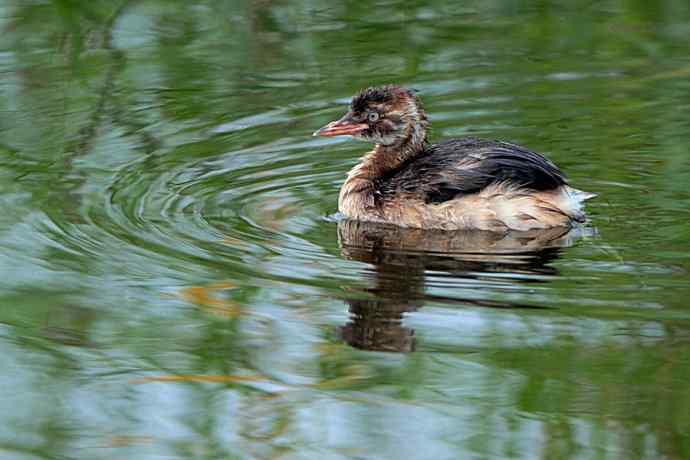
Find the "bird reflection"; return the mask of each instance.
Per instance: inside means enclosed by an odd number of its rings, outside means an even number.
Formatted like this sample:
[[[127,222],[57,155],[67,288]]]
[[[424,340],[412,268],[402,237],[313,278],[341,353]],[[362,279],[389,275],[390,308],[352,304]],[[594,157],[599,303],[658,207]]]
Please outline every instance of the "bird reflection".
[[[355,292],[345,301],[349,304],[350,321],[339,329],[339,337],[353,347],[373,351],[404,352],[414,351],[416,342],[413,329],[403,326],[404,314],[421,308],[426,300],[496,308],[544,308],[535,306],[475,299],[445,298],[425,293],[425,279],[428,271],[433,271],[436,275],[467,279],[478,278],[487,273],[508,273],[518,275],[558,275],[558,270],[548,264],[559,257],[562,249],[571,245],[585,234],[592,233],[592,229],[582,228],[567,229],[561,228],[524,232],[496,233],[476,231],[459,231],[451,232],[401,228],[396,226],[342,219],[338,224],[338,235],[342,255],[348,259],[368,263],[372,267],[363,272],[371,281],[371,287]],[[523,277],[520,282],[539,282],[533,277]]]

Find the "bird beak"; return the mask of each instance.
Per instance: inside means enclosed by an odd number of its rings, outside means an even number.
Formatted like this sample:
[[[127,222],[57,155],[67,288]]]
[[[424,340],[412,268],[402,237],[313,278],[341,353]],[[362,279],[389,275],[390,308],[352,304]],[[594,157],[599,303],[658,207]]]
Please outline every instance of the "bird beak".
[[[364,123],[356,123],[346,114],[344,117],[336,121],[330,123],[313,133],[313,136],[319,136],[330,137],[346,135],[355,135],[369,128],[368,124]]]

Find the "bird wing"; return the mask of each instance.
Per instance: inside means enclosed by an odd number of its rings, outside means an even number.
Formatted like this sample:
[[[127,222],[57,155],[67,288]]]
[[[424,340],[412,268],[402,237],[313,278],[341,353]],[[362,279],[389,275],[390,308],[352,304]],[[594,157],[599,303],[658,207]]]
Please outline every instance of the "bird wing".
[[[567,184],[566,178],[556,165],[541,155],[514,144],[506,142],[467,138],[448,141],[431,146],[421,155],[387,176],[380,179],[378,186],[379,192],[385,199],[399,194],[416,195],[427,203],[440,203],[455,198],[459,195],[476,193],[492,184],[507,183],[516,188],[535,190],[550,190]]]

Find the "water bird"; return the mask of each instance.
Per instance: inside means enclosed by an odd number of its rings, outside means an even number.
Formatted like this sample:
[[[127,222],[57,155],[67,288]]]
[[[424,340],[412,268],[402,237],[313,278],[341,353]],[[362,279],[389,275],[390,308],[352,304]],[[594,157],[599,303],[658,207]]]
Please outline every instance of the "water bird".
[[[375,144],[374,148],[350,171],[340,191],[338,204],[339,212],[348,218],[364,221],[388,223],[403,227],[450,230],[522,231],[574,226],[585,221],[583,202],[596,195],[570,187],[563,172],[547,158],[524,147],[509,142],[471,138],[454,139],[431,145],[428,141],[429,121],[420,101],[414,92],[398,85],[366,88],[353,98],[345,115],[316,131],[315,136],[348,136]]]

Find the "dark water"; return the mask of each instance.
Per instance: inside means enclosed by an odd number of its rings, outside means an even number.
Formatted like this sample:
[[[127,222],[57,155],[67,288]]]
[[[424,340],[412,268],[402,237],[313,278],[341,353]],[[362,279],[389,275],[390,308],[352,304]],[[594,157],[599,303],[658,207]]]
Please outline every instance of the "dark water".
[[[0,457],[10,459],[155,459],[162,458],[351,459],[568,458],[585,459],[690,458],[690,5],[685,1],[520,2],[516,1],[410,2],[213,1],[193,2],[142,1],[8,0],[0,2],[0,388]],[[332,219],[343,176],[368,146],[350,141],[312,138],[309,133],[340,114],[349,96],[364,86],[392,81],[419,89],[433,125],[433,139],[470,135],[514,140],[546,154],[564,168],[575,187],[600,194],[590,206],[591,225],[574,233],[546,232],[505,238],[483,233],[435,234],[372,227]]]

